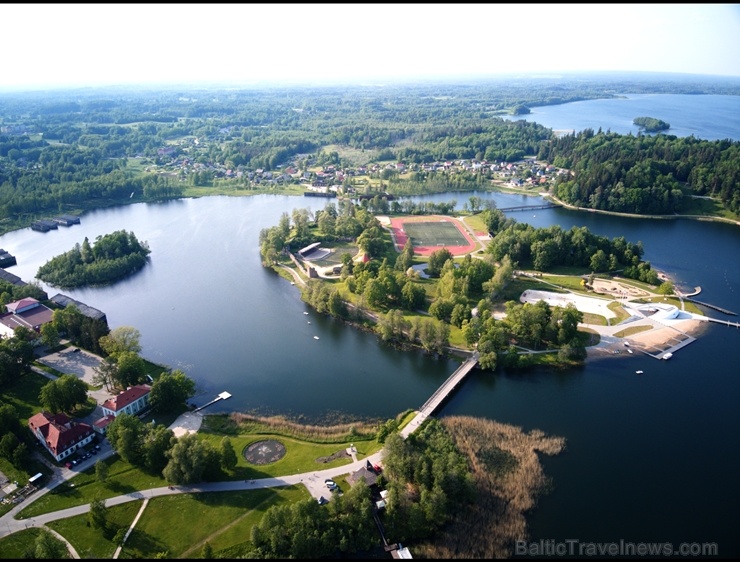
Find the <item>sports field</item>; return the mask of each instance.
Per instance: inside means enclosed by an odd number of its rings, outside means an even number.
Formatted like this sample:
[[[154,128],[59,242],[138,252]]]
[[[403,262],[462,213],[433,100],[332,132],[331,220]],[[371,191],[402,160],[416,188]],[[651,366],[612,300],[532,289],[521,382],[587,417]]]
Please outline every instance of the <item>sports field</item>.
[[[455,218],[447,216],[419,216],[414,217],[400,217],[389,219],[389,226],[397,251],[401,251],[410,237],[416,255],[427,255],[442,248],[446,248],[454,255],[462,255],[473,252],[480,247],[480,243],[475,240],[461,221]]]
[[[404,224],[404,230],[408,237],[410,237],[414,246],[453,246],[468,245],[467,240],[453,223],[436,221],[437,222],[409,222]]]

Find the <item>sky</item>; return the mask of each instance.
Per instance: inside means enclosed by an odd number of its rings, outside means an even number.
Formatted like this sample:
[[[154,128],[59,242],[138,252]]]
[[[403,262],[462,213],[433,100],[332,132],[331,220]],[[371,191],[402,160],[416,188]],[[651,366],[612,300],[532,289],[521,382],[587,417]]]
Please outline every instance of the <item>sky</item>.
[[[3,54],[0,58],[0,89],[24,89],[131,84],[188,84],[204,82],[314,84],[373,83],[432,78],[484,77],[505,74],[548,74],[581,71],[648,71],[740,76],[740,4],[329,4],[11,4],[0,4]]]

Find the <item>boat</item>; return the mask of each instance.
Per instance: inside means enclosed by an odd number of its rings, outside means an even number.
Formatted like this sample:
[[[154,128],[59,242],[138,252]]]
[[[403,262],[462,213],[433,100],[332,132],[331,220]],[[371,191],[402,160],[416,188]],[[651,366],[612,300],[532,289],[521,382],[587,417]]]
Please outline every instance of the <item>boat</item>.
[[[664,360],[668,360],[674,355],[670,352],[667,353],[662,356],[663,361]]]
[[[304,315],[308,315],[309,313],[305,311],[303,313]]]
[[[319,337],[318,336],[314,336],[315,341],[316,340],[319,340]]]
[[[643,371],[642,370],[638,370],[637,369],[636,374],[640,375],[638,374],[643,374]]]
[[[633,351],[631,349],[627,349],[627,350],[629,354],[633,354]]]

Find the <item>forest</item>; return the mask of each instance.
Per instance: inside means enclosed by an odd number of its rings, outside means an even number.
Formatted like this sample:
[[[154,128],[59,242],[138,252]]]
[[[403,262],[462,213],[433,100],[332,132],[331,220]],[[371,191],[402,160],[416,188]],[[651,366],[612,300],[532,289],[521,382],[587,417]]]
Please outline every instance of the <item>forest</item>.
[[[74,288],[91,285],[106,285],[114,282],[140,270],[147,262],[147,257],[151,252],[146,243],[139,242],[134,233],[121,230],[109,234],[98,236],[92,245],[86,236],[82,244],[77,244],[69,251],[54,257],[39,268],[36,278],[49,284],[63,288]]]
[[[534,156],[573,173],[557,186],[557,195],[567,202],[593,208],[638,213],[678,213],[689,195],[718,197],[733,213],[738,211],[737,143],[647,135],[631,136],[585,131],[561,139],[540,124],[503,119],[507,115],[526,114],[531,107],[618,96],[614,92],[641,93],[740,94],[740,84],[730,78],[599,73],[586,76],[566,76],[556,79],[520,77],[464,83],[430,82],[378,86],[217,89],[129,87],[38,92],[0,93],[0,233],[26,226],[51,214],[80,212],[99,207],[206,194],[273,192],[325,182],[321,169],[335,168],[333,180],[351,194],[385,192],[398,195],[491,189],[491,176],[483,169],[454,172],[436,165],[448,161],[511,162]],[[365,167],[381,164],[372,186]],[[388,168],[387,163],[404,163],[406,170]]]

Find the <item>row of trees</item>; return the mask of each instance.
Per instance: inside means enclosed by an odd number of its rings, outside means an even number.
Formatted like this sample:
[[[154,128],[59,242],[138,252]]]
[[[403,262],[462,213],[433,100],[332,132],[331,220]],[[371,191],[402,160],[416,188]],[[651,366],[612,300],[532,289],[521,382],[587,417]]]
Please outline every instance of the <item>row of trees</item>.
[[[145,424],[138,417],[126,414],[121,414],[107,426],[107,437],[112,447],[120,455],[121,459],[152,474],[161,474],[170,484],[183,485],[222,479],[225,475],[224,471],[230,472],[235,469],[238,459],[229,437],[223,437],[218,447],[194,434],[188,433],[177,439],[172,430],[161,424]]]

